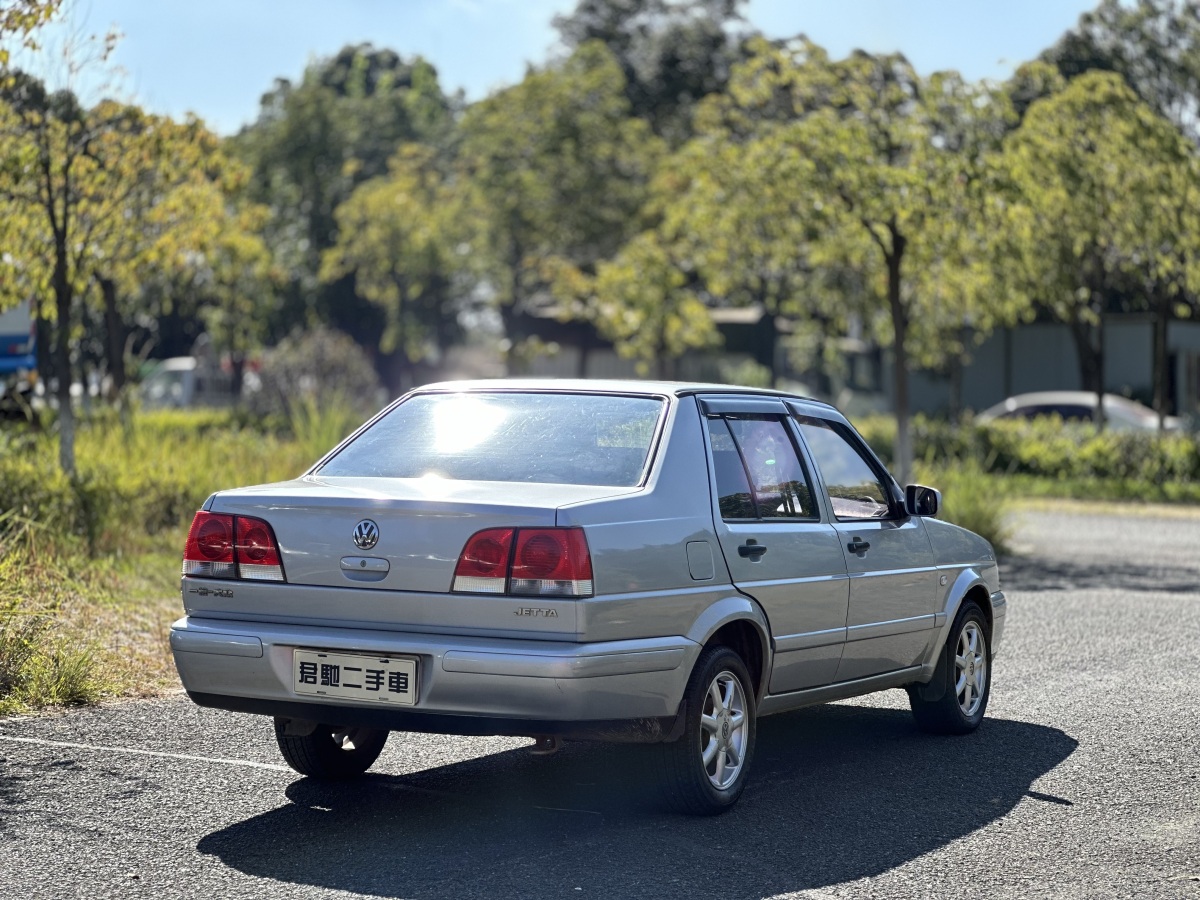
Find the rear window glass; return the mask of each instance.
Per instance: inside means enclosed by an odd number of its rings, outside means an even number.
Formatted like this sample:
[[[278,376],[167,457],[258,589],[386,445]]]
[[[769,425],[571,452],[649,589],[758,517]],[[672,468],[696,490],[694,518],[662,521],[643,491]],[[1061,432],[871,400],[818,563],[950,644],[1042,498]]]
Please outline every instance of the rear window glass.
[[[498,393],[418,394],[393,409],[318,470],[324,476],[409,478],[436,477],[457,480],[632,486],[640,484],[664,402],[655,398],[569,393]]]

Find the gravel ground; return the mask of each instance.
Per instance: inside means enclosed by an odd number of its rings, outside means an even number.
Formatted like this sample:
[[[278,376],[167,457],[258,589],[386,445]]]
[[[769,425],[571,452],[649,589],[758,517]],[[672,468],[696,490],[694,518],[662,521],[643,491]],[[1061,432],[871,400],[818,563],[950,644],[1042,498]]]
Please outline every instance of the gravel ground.
[[[915,731],[901,691],[762,720],[754,776],[738,807],[718,819],[688,819],[655,808],[641,748],[572,745],[550,758],[532,757],[522,739],[395,736],[366,780],[334,789],[310,783],[280,765],[268,720],[196,708],[183,696],[0,722],[0,897],[577,897],[590,895],[699,898],[822,897],[1200,898],[1200,765],[1199,761],[1200,518],[1040,512],[1023,513],[1015,539],[1021,554],[1004,569],[1011,613],[985,724],[966,738],[932,738]]]

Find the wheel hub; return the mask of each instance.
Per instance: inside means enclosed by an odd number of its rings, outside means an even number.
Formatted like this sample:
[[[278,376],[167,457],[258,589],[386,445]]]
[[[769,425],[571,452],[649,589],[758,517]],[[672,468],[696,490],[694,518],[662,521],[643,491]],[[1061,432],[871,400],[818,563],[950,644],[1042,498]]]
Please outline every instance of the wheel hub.
[[[719,673],[710,684],[701,714],[701,755],[706,774],[713,785],[720,789],[728,788],[737,778],[742,768],[748,733],[748,721],[745,696],[740,681],[731,673],[727,671]]]
[[[961,631],[957,642],[955,660],[956,671],[955,690],[960,710],[966,716],[971,717],[978,713],[983,700],[987,684],[986,642],[978,622],[968,621]]]

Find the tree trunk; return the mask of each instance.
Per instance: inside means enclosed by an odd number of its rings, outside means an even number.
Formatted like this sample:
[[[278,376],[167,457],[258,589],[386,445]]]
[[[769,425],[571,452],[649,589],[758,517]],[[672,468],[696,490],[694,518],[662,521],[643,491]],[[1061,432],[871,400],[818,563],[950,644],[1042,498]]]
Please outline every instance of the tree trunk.
[[[670,380],[671,370],[667,349],[667,315],[664,309],[658,323],[657,354],[657,378],[661,381]]]
[[[1096,422],[1098,430],[1104,431],[1107,417],[1104,407],[1105,361],[1105,320],[1103,311],[1101,311],[1097,328],[1097,395]]]
[[[230,354],[231,374],[231,393],[235,402],[240,401],[244,385],[246,357],[244,353],[240,352],[233,352]]]
[[[767,334],[768,346],[767,350],[769,362],[769,386],[772,390],[777,388],[779,375],[778,346],[778,337],[779,333],[777,317],[771,312],[768,306],[764,302],[764,313],[767,323]]]
[[[1153,357],[1154,408],[1158,415],[1158,427],[1160,434],[1164,429],[1167,412],[1169,372],[1168,367],[1168,331],[1171,314],[1171,299],[1165,290],[1160,288],[1156,297],[1156,313],[1153,324]]]
[[[892,230],[892,251],[887,257],[888,279],[888,299],[894,334],[893,357],[894,405],[897,427],[894,468],[901,487],[910,482],[912,473],[912,449],[909,430],[909,410],[907,340],[908,315],[901,298],[902,261],[906,242],[893,225]]]
[[[111,380],[110,399],[114,399],[122,394],[127,382],[127,376],[124,359],[125,343],[125,327],[117,305],[117,289],[114,281],[106,277],[97,278],[103,299],[106,336],[106,347],[107,365]]]
[[[504,354],[505,375],[510,376],[518,374],[517,369],[518,358],[516,350],[519,338],[517,334],[517,328],[516,323],[518,318],[515,305],[500,303],[498,308],[507,344]]]
[[[509,303],[499,303],[499,310],[507,341],[505,353],[505,373],[510,376],[518,374],[515,370],[518,359],[517,349],[519,338],[516,327],[519,313],[523,308],[521,269],[524,259],[523,250],[515,243],[510,246],[508,263],[510,284],[509,291]]]
[[[588,377],[588,365],[592,343],[590,325],[585,322],[579,325],[580,338],[578,345],[578,357],[576,369],[577,378],[584,379]]]
[[[949,420],[956,425],[961,422],[963,409],[963,394],[964,364],[961,356],[957,356],[950,362],[949,383]]]
[[[1096,348],[1093,338],[1095,331],[1092,325],[1074,318],[1068,325],[1075,343],[1080,369],[1081,386],[1083,390],[1093,392],[1102,392],[1100,355]]]
[[[70,346],[72,294],[68,273],[67,249],[63,237],[56,240],[53,280],[57,318],[55,325],[54,362],[57,378],[58,420],[60,439],[59,455],[60,466],[65,474],[72,478],[76,476],[75,442],[75,422],[71,400],[71,371]]]

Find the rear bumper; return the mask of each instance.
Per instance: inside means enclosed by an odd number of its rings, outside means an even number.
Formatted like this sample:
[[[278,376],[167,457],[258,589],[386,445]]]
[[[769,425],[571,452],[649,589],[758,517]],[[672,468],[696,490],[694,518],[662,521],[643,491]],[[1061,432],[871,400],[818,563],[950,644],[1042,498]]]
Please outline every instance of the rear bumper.
[[[170,639],[175,662],[185,689],[201,705],[342,724],[371,724],[403,730],[482,734],[605,731],[622,722],[635,727],[635,720],[664,720],[675,716],[700,646],[682,637],[585,644],[551,641],[471,638],[443,635],[255,623],[187,617],[173,624]],[[292,689],[293,651],[296,647],[342,652],[358,652],[414,656],[419,660],[417,706],[398,707],[301,696]]]

